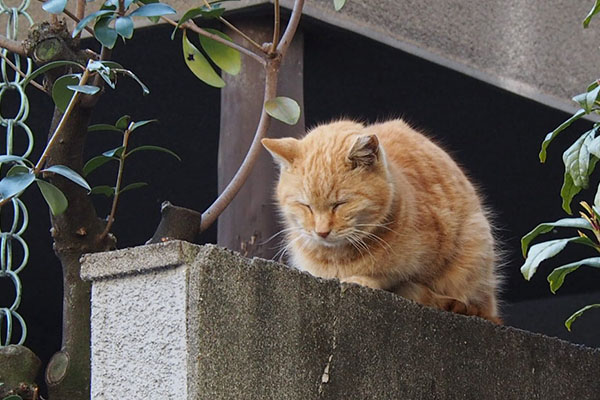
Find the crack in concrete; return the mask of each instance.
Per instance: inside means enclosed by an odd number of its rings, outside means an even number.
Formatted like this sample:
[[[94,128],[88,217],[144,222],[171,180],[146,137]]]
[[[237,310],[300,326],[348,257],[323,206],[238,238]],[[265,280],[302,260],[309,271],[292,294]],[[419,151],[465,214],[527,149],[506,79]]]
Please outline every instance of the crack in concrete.
[[[318,395],[321,399],[325,389],[325,385],[328,384],[331,378],[331,363],[337,346],[337,342],[338,326],[339,315],[337,311],[338,307],[336,307],[336,311],[334,317],[332,325],[332,330],[333,332],[331,342],[331,352],[329,356],[325,366],[319,383],[318,390]],[[342,301],[344,289],[345,288],[341,287],[339,292],[340,296],[339,295],[338,303]]]

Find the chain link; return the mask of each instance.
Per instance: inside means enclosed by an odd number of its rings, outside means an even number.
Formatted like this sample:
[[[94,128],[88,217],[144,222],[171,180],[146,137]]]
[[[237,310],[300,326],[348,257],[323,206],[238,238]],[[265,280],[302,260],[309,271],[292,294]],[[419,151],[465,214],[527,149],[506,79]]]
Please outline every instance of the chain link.
[[[21,301],[22,291],[22,285],[18,274],[26,267],[29,257],[29,248],[22,236],[27,227],[29,218],[27,208],[21,200],[15,197],[11,202],[6,204],[4,212],[0,216],[0,279],[10,280],[14,288],[14,300],[9,307],[0,307],[0,347],[15,343],[23,344],[26,338],[27,330],[25,321],[17,311]],[[11,68],[6,62],[6,58],[11,58],[16,67],[28,75],[32,72],[33,63],[30,59],[1,49],[3,56],[0,62],[0,104],[8,92],[16,92],[19,97],[19,108],[14,116],[4,116],[0,114],[0,126],[4,129],[6,141],[5,155],[16,155],[28,157],[33,148],[34,138],[31,130],[25,122],[29,114],[29,102],[24,90],[23,83],[24,78]],[[4,0],[0,0],[0,14],[7,16],[6,36],[10,39],[17,40],[19,17],[24,18],[32,26],[33,21],[27,10],[30,0],[24,0],[16,7],[8,7]],[[26,144],[24,151],[20,154],[14,149],[15,135],[24,135]],[[16,322],[20,325],[20,337],[13,338],[13,328]],[[12,207],[12,214],[8,211],[9,203]]]

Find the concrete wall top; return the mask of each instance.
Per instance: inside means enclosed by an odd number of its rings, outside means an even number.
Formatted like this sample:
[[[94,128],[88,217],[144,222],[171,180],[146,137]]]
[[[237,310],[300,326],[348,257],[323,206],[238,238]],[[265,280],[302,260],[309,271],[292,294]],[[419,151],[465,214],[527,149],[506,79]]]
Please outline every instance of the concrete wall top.
[[[476,317],[467,317],[425,307],[387,292],[315,278],[277,263],[257,258],[251,260],[214,245],[198,246],[177,241],[84,256],[81,276],[92,281],[92,399],[111,399],[136,387],[136,398],[151,399],[177,398],[200,399],[430,399],[597,399],[600,392],[600,351],[508,327],[500,327]]]
[[[341,12],[334,11],[331,0],[307,0],[304,9],[306,15],[360,34],[391,46],[408,52],[550,106],[571,112],[575,105],[569,100],[572,96],[583,91],[590,82],[597,78],[597,67],[600,63],[600,51],[596,48],[600,38],[600,21],[593,21],[590,28],[583,30],[581,22],[594,2],[586,0],[509,0],[493,1],[461,0],[381,0],[365,1],[349,0]],[[239,9],[271,3],[267,0],[244,0],[226,3],[228,9]],[[165,0],[181,14],[198,3],[188,0]],[[47,19],[38,2],[32,2],[30,10],[35,21]],[[291,8],[293,0],[280,0],[284,7]],[[148,24],[147,19],[137,19],[140,25]],[[90,10],[95,7],[100,3],[90,3]]]

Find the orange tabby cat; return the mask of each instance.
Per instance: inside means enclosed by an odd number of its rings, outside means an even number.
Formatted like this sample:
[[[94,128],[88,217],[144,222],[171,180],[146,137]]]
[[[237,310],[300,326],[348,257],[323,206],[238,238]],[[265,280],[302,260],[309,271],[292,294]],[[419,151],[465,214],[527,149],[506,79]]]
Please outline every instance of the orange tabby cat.
[[[300,140],[292,138],[263,139],[262,143],[280,165],[280,176],[276,195],[285,224],[291,264],[314,275],[391,291],[426,305],[469,315],[478,315],[499,324],[496,295],[499,278],[495,269],[496,262],[494,241],[486,213],[474,188],[456,163],[441,149],[401,120],[393,120],[384,123],[367,126],[351,121],[341,121],[317,127]]]

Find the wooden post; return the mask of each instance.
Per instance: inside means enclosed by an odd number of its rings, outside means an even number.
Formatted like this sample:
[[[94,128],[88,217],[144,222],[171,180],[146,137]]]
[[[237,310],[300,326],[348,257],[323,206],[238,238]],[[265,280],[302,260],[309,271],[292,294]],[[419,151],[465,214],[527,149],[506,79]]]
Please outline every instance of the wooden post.
[[[244,256],[256,256],[271,259],[277,251],[281,242],[281,236],[264,243],[281,228],[278,224],[273,196],[274,187],[277,176],[277,169],[268,153],[264,151],[261,155],[248,179],[234,200],[218,219],[218,244],[227,248],[241,252]],[[223,190],[240,165],[252,140],[259,118],[263,100],[264,71],[262,66],[248,57],[242,56],[242,71],[236,76],[223,76],[227,84],[221,91],[221,111],[218,174],[219,193]],[[304,132],[303,91],[303,33],[298,30],[283,62],[279,77],[278,95],[290,97],[296,100],[302,109],[302,114],[298,123],[294,127],[273,120],[267,137],[301,136]],[[273,21],[269,18],[253,18],[234,21],[235,25],[258,43],[272,42]],[[242,40],[234,31],[225,32],[236,41]]]

